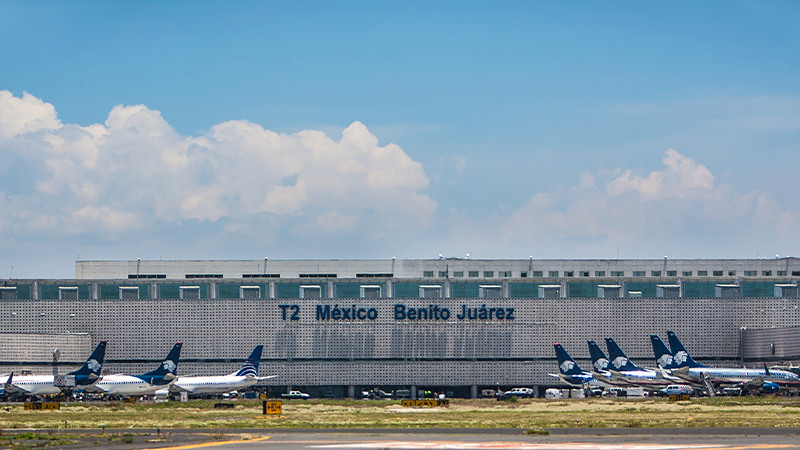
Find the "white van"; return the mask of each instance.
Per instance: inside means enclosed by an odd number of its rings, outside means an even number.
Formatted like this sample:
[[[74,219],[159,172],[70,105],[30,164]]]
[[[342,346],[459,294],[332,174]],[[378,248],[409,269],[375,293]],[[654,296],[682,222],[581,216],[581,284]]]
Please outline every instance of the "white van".
[[[562,399],[563,395],[560,389],[551,388],[546,390],[545,394],[545,398],[550,399]]]

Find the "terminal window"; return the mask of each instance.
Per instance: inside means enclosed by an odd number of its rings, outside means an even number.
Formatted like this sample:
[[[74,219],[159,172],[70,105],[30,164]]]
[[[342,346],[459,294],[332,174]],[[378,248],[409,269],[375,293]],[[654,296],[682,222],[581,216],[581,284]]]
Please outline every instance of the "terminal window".
[[[464,276],[464,272],[462,271],[454,271],[453,276],[457,278],[463,278]]]
[[[777,276],[781,276],[782,277],[786,276],[787,271],[779,271],[781,270],[777,271]]]
[[[702,271],[698,271],[697,274],[699,276],[707,276],[708,274],[709,273],[705,270],[700,270]]]
[[[651,276],[654,277],[660,277],[661,275],[661,271],[651,271]]]
[[[772,271],[770,270],[766,270],[762,271],[762,276],[772,276]]]
[[[321,286],[311,285],[313,286],[300,286],[300,298],[309,299],[317,299],[321,298]]]
[[[604,271],[595,271],[595,277],[604,277],[606,276],[606,272]]]
[[[489,278],[494,277],[494,271],[484,271],[483,275],[485,278]]]
[[[527,278],[528,274],[529,273],[524,271],[520,273],[520,277],[523,278]]]
[[[645,275],[645,271],[633,271],[633,277],[644,277]]]
[[[559,276],[559,272],[557,271],[549,271],[549,277],[557,277]]]
[[[502,298],[502,290],[501,286],[491,285],[485,286],[480,286],[480,290],[479,293],[481,298]]]
[[[543,271],[533,271],[532,273],[532,277],[543,277]]]
[[[260,297],[260,286],[240,286],[240,298],[247,299],[254,299]]]
[[[469,277],[472,278],[477,278],[479,275],[479,271],[469,271]]]
[[[438,273],[440,278],[446,278],[448,274],[448,272],[446,271],[439,271]]]
[[[717,270],[713,271],[713,276],[717,277],[722,276],[723,276],[723,271],[721,270]]]
[[[611,276],[614,277],[623,277],[624,275],[624,271],[611,271]]]
[[[3,287],[1,288],[0,289],[0,300],[16,300],[17,298],[17,288],[15,287]]]
[[[728,271],[728,276],[736,276],[736,272],[735,270],[732,270]]]
[[[590,276],[590,272],[588,271],[580,271],[580,276],[583,277],[588,277]]]
[[[564,274],[565,277],[574,277],[574,271],[565,271]]]
[[[757,276],[757,271],[753,270],[745,270],[744,272],[744,276]]]
[[[673,270],[669,270],[671,271],[667,271],[667,276],[669,277],[673,277],[677,276],[677,271]]]
[[[432,271],[423,271],[423,277],[432,278],[434,272]]]
[[[372,285],[366,286],[360,286],[360,291],[361,298],[381,298],[381,287],[378,285]]]
[[[499,273],[498,271],[498,276],[501,277],[511,277],[511,271],[500,271]]]
[[[180,286],[180,299],[200,299],[200,286]]]
[[[59,287],[59,299],[66,300],[78,299],[78,287]]]
[[[682,276],[689,277],[693,276],[692,275],[692,271],[682,271]]]
[[[119,289],[119,298],[122,300],[134,300],[139,299],[139,287],[124,287],[120,286]]]

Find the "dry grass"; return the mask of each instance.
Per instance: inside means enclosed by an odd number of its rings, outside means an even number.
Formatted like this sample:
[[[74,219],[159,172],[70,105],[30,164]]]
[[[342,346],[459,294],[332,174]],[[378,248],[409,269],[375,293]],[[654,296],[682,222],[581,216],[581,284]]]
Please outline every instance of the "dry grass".
[[[152,404],[65,404],[60,411],[24,411],[21,404],[0,409],[0,429],[27,428],[41,429],[66,428],[195,428],[218,429],[253,428],[423,428],[436,427],[459,428],[507,428],[538,429],[574,427],[800,427],[800,400],[768,397],[702,399],[673,403],[665,399],[621,399],[523,400],[511,403],[488,400],[452,400],[449,408],[425,409],[409,409],[400,407],[399,402],[343,400],[284,401],[282,417],[261,417],[261,404],[257,401],[239,401],[233,410],[213,410],[213,401],[176,402]]]

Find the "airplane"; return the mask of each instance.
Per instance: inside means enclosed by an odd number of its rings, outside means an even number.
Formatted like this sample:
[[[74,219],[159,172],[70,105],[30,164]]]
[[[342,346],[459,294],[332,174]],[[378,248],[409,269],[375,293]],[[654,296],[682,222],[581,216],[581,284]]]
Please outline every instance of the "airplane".
[[[550,376],[561,379],[564,382],[572,386],[578,386],[582,387],[595,380],[592,374],[581,369],[561,344],[555,342],[554,347],[560,372],[559,374],[547,374]]]
[[[612,374],[612,378],[616,377],[633,385],[642,387],[646,389],[674,384],[678,379],[663,373],[640,367],[632,363],[612,337],[605,339],[609,354],[610,362],[608,369]]]
[[[167,389],[160,389],[155,395],[165,395],[169,393],[187,392],[189,394],[222,394],[231,392],[235,390],[241,390],[253,385],[260,381],[277,377],[277,375],[262,377],[258,377],[258,372],[261,356],[263,349],[263,345],[257,345],[243,364],[239,370],[228,375],[216,376],[181,376]]]
[[[99,381],[106,349],[107,341],[100,341],[85,363],[78,369],[65,375],[28,375],[15,377],[12,381],[13,372],[4,386],[4,395],[21,396],[54,395],[66,390],[90,388]]]
[[[674,332],[668,330],[668,337],[673,354],[679,367],[671,371],[672,374],[692,383],[703,383],[707,382],[713,386],[740,388],[744,391],[758,390],[766,394],[776,393],[783,387],[800,387],[800,376],[791,372],[777,369],[771,370],[764,365],[764,369],[728,368],[709,367],[695,362],[686,350]]]
[[[165,359],[161,362],[158,368],[146,373],[138,375],[129,375],[119,374],[103,376],[101,381],[96,384],[92,392],[129,396],[152,395],[157,390],[168,386],[175,382],[176,378],[177,366],[179,360],[182,343],[178,342],[172,348]]]

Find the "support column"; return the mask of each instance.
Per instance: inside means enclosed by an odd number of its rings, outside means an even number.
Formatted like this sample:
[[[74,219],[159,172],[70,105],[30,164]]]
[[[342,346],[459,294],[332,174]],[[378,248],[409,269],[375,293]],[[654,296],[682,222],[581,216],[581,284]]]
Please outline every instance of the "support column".
[[[355,386],[353,385],[349,385],[348,388],[348,398],[353,399],[355,398]]]
[[[471,398],[475,399],[478,398],[478,386],[476,385],[472,385],[471,390]]]
[[[410,388],[410,393],[412,401],[417,399],[417,389],[415,385],[412,385]]]

